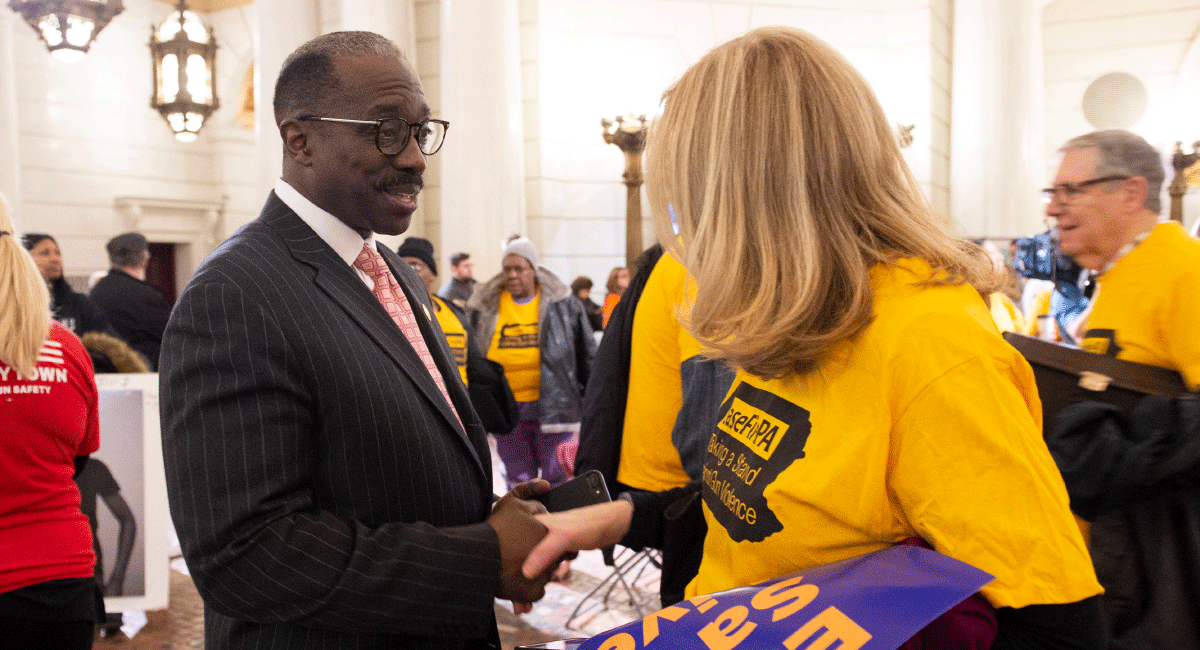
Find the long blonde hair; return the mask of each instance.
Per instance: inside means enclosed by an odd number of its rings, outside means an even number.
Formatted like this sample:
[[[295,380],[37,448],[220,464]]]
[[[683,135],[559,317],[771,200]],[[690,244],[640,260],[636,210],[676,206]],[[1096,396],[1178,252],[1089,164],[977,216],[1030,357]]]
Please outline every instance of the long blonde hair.
[[[934,267],[933,283],[989,284],[991,274],[933,214],[903,159],[894,134],[867,82],[834,49],[810,34],[793,28],[762,27],[717,47],[695,64],[664,95],[664,115],[651,126],[647,148],[647,190],[659,240],[686,266],[696,282],[696,295],[683,324],[713,356],[765,378],[809,371],[831,348],[861,332],[871,322],[873,305],[869,273],[871,266],[915,255]],[[670,210],[677,216],[679,236],[673,234]]]
[[[19,243],[4,201],[0,201],[0,231],[7,234],[0,234],[0,360],[27,378],[35,374],[38,354],[49,333],[50,313],[50,299],[47,286],[30,255]]]

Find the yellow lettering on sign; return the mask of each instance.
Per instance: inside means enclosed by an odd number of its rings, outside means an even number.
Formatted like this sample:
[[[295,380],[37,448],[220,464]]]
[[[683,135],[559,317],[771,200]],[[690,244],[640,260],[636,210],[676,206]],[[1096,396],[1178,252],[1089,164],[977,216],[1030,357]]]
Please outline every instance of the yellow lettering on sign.
[[[620,633],[605,640],[601,646],[596,650],[636,650],[637,645],[634,637],[627,633]]]
[[[711,622],[697,632],[697,636],[712,650],[731,650],[739,644],[758,626],[754,623],[745,621],[749,613],[748,607],[738,606],[731,607],[720,614],[717,619]]]
[[[778,583],[762,590],[755,594],[751,601],[751,605],[756,609],[763,610],[782,605],[773,611],[772,621],[776,622],[799,611],[813,601],[819,593],[819,588],[812,584],[798,584],[803,580],[803,576],[798,576]]]
[[[873,636],[835,607],[831,606],[816,616],[783,641],[783,645],[790,650],[794,650],[807,640],[813,639],[812,643],[805,650],[827,650],[836,642],[841,641],[838,650],[858,650]]]
[[[757,455],[764,460],[768,460],[789,428],[788,424],[779,420],[762,410],[748,404],[739,398],[735,398],[725,415],[718,424],[718,428],[735,437],[745,444]]]
[[[702,613],[706,612],[713,607],[717,605],[717,601],[709,596],[701,595],[702,596],[697,596],[689,600],[697,609],[698,612]]]
[[[664,618],[673,622],[678,620],[684,615],[690,613],[687,609],[675,606],[670,606],[650,615],[643,620],[643,644],[647,645],[653,641],[659,634],[659,619]]]

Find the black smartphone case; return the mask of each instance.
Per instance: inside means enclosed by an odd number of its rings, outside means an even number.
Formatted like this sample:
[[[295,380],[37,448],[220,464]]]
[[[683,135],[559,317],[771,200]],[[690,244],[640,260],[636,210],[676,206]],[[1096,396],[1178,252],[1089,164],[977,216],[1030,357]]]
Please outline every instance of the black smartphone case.
[[[543,504],[549,512],[556,512],[612,501],[601,472],[593,469],[583,473],[541,495],[533,498]]]

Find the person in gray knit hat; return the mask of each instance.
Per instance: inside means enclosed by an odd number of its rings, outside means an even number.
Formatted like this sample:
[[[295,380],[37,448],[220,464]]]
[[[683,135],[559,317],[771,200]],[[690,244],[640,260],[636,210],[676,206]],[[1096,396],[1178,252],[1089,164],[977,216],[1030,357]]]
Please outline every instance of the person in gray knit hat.
[[[519,407],[520,419],[511,433],[496,437],[498,453],[505,466],[505,479],[510,486],[540,476],[556,486],[569,478],[555,455],[557,447],[578,434],[581,420],[582,393],[590,372],[596,346],[592,328],[581,303],[572,296],[568,287],[554,273],[538,264],[539,258],[532,242],[524,236],[506,242],[503,271],[478,287],[469,302],[476,342],[481,352],[502,366]]]

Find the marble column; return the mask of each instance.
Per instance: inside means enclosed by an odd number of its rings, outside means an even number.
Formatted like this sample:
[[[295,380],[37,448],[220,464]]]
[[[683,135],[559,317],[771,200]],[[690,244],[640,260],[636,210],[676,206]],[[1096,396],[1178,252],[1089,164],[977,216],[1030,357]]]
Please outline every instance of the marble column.
[[[445,146],[431,161],[440,166],[441,191],[439,234],[442,264],[451,252],[464,250],[472,254],[477,278],[483,281],[501,270],[501,240],[512,232],[527,234],[524,188],[524,145],[518,0],[441,0],[440,61],[441,113],[451,124]],[[545,242],[533,241],[538,253],[545,254]]]
[[[415,12],[413,0],[341,0],[341,29],[371,31],[387,37],[396,43],[419,71],[421,63],[416,60]]]
[[[0,162],[0,194],[8,204],[9,211],[17,231],[23,231],[20,221],[21,207],[20,178],[20,160],[18,142],[19,135],[16,90],[16,75],[13,38],[13,30],[17,28],[28,28],[12,11],[0,10]]]
[[[280,175],[282,162],[282,144],[272,110],[274,84],[284,60],[295,48],[319,34],[319,0],[255,0],[254,61],[254,84],[256,151],[259,193],[264,200]]]
[[[962,234],[971,237],[1006,238],[1024,236],[1043,229],[1044,210],[1038,190],[1045,185],[1044,142],[1044,100],[1042,26],[1041,12],[1046,0],[957,0],[954,4],[954,38],[951,137],[951,213]]]
[[[401,48],[416,73],[420,75],[422,68],[417,56],[415,21],[415,10],[413,0],[341,0],[341,30],[362,30],[374,32],[389,38]],[[428,213],[431,209],[429,198],[432,192],[426,192],[421,198],[417,212],[413,216],[408,230],[398,237],[378,236],[379,240],[394,249],[408,236],[429,237],[425,228]],[[433,174],[426,174],[426,186],[434,185]],[[434,103],[434,98],[427,98],[430,103]]]

